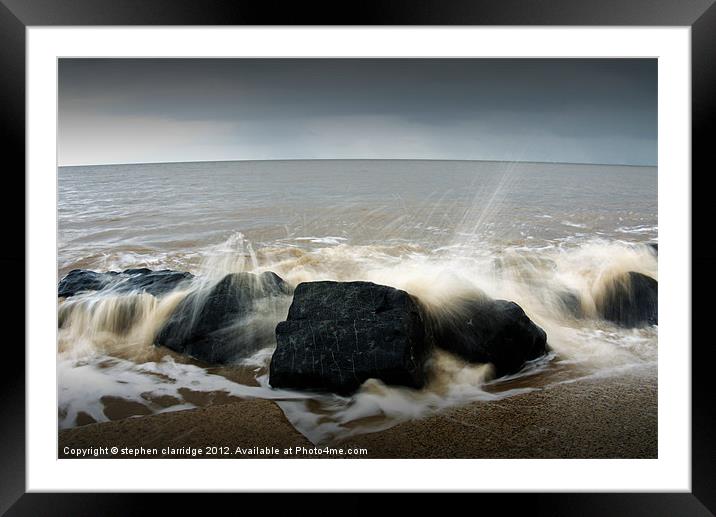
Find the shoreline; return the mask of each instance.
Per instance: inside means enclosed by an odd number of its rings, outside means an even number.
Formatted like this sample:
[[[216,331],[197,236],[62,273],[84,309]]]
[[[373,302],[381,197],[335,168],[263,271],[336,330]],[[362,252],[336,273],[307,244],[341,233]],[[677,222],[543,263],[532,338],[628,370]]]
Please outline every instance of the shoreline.
[[[559,384],[497,401],[477,402],[448,409],[421,419],[404,422],[383,431],[355,436],[316,446],[295,430],[274,402],[262,399],[243,399],[237,402],[86,425],[59,431],[58,458],[75,458],[63,451],[67,448],[88,451],[94,448],[119,448],[117,455],[101,450],[97,458],[325,458],[581,458],[658,458],[657,421],[657,377],[654,373],[640,376],[629,375]],[[124,447],[131,449],[146,448],[157,452],[135,456],[120,453]],[[343,449],[343,453],[304,452],[315,447]],[[353,447],[368,450],[357,456],[344,452]],[[174,454],[161,454],[164,449],[175,449]],[[202,448],[202,455],[191,454]],[[296,447],[304,451],[296,455]]]
[[[281,159],[231,159],[187,161],[139,162],[126,162],[70,164],[58,165],[58,168],[71,167],[75,168],[84,167],[124,166],[145,165],[190,164],[229,163],[261,163],[292,162],[325,162],[330,161],[357,162],[451,162],[486,163],[503,163],[549,165],[565,165],[615,167],[658,168],[658,164],[595,163],[585,162],[534,161],[516,160],[474,159],[412,158],[389,158],[385,159],[379,158],[283,158]]]

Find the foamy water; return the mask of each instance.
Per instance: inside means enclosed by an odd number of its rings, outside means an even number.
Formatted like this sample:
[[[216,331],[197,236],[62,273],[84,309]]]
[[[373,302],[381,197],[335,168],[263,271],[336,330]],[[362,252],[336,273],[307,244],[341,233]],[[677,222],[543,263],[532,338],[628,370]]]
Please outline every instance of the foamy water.
[[[58,333],[59,427],[110,419],[109,401],[128,401],[138,415],[196,407],[199,393],[222,393],[230,397],[275,399],[293,425],[315,443],[386,428],[399,422],[477,400],[491,401],[562,382],[576,382],[587,377],[656,371],[657,328],[623,329],[596,318],[595,301],[603,284],[621,272],[636,271],[658,278],[657,257],[644,243],[657,241],[656,168],[477,162],[328,161],[322,162],[214,163],[61,168],[59,174],[59,275],[80,267],[101,271],[134,267],[169,268],[196,273],[195,282],[168,296],[86,294],[61,302],[58,313],[65,323]],[[267,372],[273,346],[247,352],[229,367],[213,368],[152,345],[154,335],[185,295],[237,271],[274,271],[291,284],[316,280],[365,280],[401,288],[419,297],[433,312],[446,311],[457,297],[474,291],[517,302],[546,333],[552,352],[509,378],[493,379],[492,366],[469,364],[438,350],[429,361],[430,381],[422,391],[390,386],[371,379],[351,398],[270,389]],[[273,325],[285,318],[290,300],[261,314],[262,324]],[[577,318],[563,302],[565,292],[577,299],[584,317]]]

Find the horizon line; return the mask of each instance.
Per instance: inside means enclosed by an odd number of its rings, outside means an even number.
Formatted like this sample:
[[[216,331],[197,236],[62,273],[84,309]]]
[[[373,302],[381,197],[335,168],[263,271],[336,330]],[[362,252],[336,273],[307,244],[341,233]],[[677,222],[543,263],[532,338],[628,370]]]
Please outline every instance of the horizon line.
[[[486,162],[509,163],[568,165],[620,166],[625,167],[658,167],[658,164],[634,164],[612,163],[547,161],[519,160],[475,159],[452,159],[430,158],[425,159],[417,158],[336,158],[284,158],[279,159],[233,159],[211,160],[190,160],[168,161],[133,162],[88,163],[80,164],[57,164],[57,168],[70,167],[115,166],[126,165],[150,165],[173,164],[210,163],[255,162],[280,162],[303,161],[436,161],[459,162]]]

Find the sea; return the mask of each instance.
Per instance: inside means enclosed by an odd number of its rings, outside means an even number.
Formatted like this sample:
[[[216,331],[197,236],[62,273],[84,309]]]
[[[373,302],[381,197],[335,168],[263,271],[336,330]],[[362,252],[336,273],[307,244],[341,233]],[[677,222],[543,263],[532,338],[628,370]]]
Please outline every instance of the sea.
[[[479,401],[490,403],[555,384],[631,375],[654,383],[657,367],[658,326],[626,329],[597,318],[593,302],[605,280],[632,270],[658,279],[657,167],[482,161],[401,160],[290,160],[169,163],[58,167],[58,280],[75,268],[105,271],[144,267],[188,271],[197,276],[193,285],[159,299],[140,293],[117,295],[89,293],[58,301],[58,312],[73,303],[70,319],[57,331],[58,428],[225,403],[238,398],[274,399],[293,426],[315,444],[384,429],[449,408]],[[238,271],[273,271],[291,284],[319,280],[366,280],[403,289],[436,309],[470,288],[518,303],[547,334],[550,354],[527,365],[520,373],[496,379],[490,364],[469,364],[439,349],[429,360],[430,382],[421,390],[389,386],[371,378],[351,397],[270,388],[267,369],[274,348],[248,349],[230,365],[209,365],[154,345],[154,336],[176,305],[193,289]],[[117,312],[129,304],[134,308],[131,328],[118,330],[111,324]],[[565,291],[578,297],[585,315],[577,319],[559,300]],[[288,306],[260,316],[276,323],[285,318]]]

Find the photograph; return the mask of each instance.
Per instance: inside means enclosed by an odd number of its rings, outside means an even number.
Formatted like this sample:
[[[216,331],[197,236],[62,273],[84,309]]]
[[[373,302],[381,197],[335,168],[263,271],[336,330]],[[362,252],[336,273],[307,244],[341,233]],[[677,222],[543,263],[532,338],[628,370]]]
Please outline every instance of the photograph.
[[[57,59],[57,457],[63,459],[339,458],[408,459],[658,458],[658,58],[321,58],[309,57],[173,58],[61,57]]]

